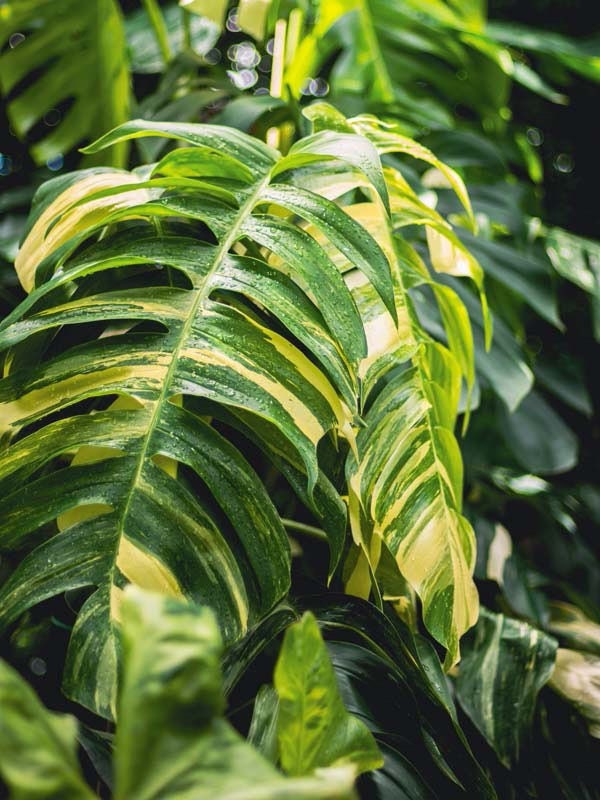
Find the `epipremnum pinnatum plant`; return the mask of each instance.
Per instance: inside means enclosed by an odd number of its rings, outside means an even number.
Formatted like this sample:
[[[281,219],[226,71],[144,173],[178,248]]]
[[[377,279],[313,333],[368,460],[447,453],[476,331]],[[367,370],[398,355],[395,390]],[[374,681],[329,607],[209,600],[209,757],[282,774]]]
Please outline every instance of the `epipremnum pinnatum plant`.
[[[116,634],[122,589],[128,581],[206,603],[215,608],[226,642],[236,641],[288,593],[290,582],[289,546],[281,520],[255,470],[217,422],[257,440],[268,456],[273,451],[331,537],[330,573],[337,566],[343,546],[345,507],[317,452],[323,437],[346,458],[351,526],[358,556],[348,579],[355,593],[367,596],[385,546],[402,575],[422,599],[426,626],[447,649],[450,666],[458,660],[458,639],[477,619],[477,598],[471,576],[475,554],[472,528],[460,514],[462,466],[453,433],[462,371],[472,377],[471,331],[462,304],[452,292],[441,292],[453,349],[432,342],[417,323],[405,286],[430,280],[414,252],[392,237],[388,208],[394,211],[396,191],[409,192],[392,170],[387,181],[374,143],[361,134],[320,130],[297,143],[286,156],[230,128],[136,122],[117,128],[92,149],[148,134],[172,137],[183,143],[153,166],[130,172],[91,169],[45,184],[15,265],[28,297],[3,323],[2,346],[15,348],[3,386],[3,480],[8,492],[3,520],[4,547],[21,553],[20,564],[0,592],[4,625],[49,596],[86,586],[97,587],[81,608],[71,639],[64,683],[67,694],[102,715],[113,714],[118,656]],[[385,132],[386,147],[414,147],[403,138]],[[360,122],[377,143],[382,135],[374,123]],[[35,364],[25,354],[34,341],[39,349]],[[73,414],[72,408],[93,401],[92,411]],[[314,190],[328,172],[327,196]],[[354,202],[335,203],[355,187]],[[468,204],[459,176],[453,176],[464,202]],[[115,290],[115,269],[125,282]]]
[[[345,0],[157,3],[9,1],[0,8],[0,83],[10,124],[38,164],[80,166],[40,185],[26,221],[26,208],[44,172],[0,200],[0,249],[0,487],[0,621],[3,656],[21,667],[41,648],[54,652],[58,686],[43,698],[79,719],[47,711],[15,671],[0,661],[0,773],[13,797],[42,797],[423,798],[599,797],[593,774],[600,726],[598,572],[586,516],[598,523],[597,494],[577,451],[587,447],[578,421],[593,410],[566,321],[565,280],[592,298],[591,323],[597,338],[597,243],[540,222],[541,163],[524,124],[511,118],[511,89],[517,84],[553,103],[566,103],[569,79],[599,80],[596,43],[488,21],[482,2]],[[541,355],[529,346],[531,330],[545,341]]]

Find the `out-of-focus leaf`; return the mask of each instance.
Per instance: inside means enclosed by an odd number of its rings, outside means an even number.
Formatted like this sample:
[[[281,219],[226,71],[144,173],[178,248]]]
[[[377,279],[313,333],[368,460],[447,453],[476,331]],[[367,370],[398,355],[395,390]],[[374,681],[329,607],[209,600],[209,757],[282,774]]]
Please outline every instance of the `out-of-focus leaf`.
[[[513,22],[509,24],[495,21],[488,23],[486,32],[497,41],[524,50],[552,56],[574,71],[592,80],[600,81],[600,58],[596,47],[588,47],[585,41],[581,42],[554,32],[531,28]]]
[[[566,105],[568,102],[568,97],[564,94],[558,92],[544,80],[541,76],[525,63],[515,61],[513,64],[512,76],[515,81],[531,91],[552,102],[561,105]]]
[[[25,38],[16,48],[7,48],[0,57],[0,86],[3,93],[16,92],[8,104],[8,113],[13,126],[20,137],[24,137],[43,116],[66,101],[71,101],[62,115],[61,121],[42,138],[31,146],[31,152],[36,162],[42,164],[58,156],[63,156],[76,146],[86,142],[128,119],[130,92],[125,37],[120,5],[114,0],[13,0],[3,4],[0,16],[0,44],[4,44],[11,34],[19,31]],[[102,162],[123,167],[128,147],[122,142],[102,157]]]
[[[267,128],[290,119],[290,107],[280,99],[269,95],[257,96],[244,94],[231,100],[215,118],[217,124],[229,125],[245,132],[251,131],[255,133],[262,127]]]
[[[277,735],[279,708],[279,701],[277,693],[271,685],[263,685],[255,697],[252,719],[247,739],[256,749],[272,763],[278,763],[278,740]]]
[[[224,23],[225,15],[228,5],[228,0],[179,0],[179,5],[188,12],[206,18],[217,25],[222,28]]]
[[[10,790],[12,800],[89,800],[95,796],[84,782],[77,758],[77,723],[73,717],[48,711],[25,681],[6,663],[0,661],[0,775]]]
[[[9,262],[13,262],[17,254],[20,239],[25,228],[26,219],[25,215],[7,214],[0,219],[0,258]]]
[[[477,563],[475,575],[479,580],[494,580],[502,591],[504,600],[515,613],[543,627],[548,617],[547,604],[544,594],[535,588],[532,574],[518,552],[514,550],[511,536],[504,526],[498,523],[494,524],[485,518],[477,517],[474,523],[477,540]]]
[[[462,659],[456,683],[457,697],[462,707],[496,752],[501,761],[508,767],[518,760],[523,741],[532,721],[537,695],[552,673],[557,645],[554,639],[525,623],[481,609],[480,618],[473,632],[465,639]]]
[[[109,789],[113,790],[113,771],[112,767],[113,747],[114,734],[108,733],[94,729],[80,723],[78,733],[78,740],[98,775]]]
[[[563,648],[558,648],[555,668],[549,683],[551,687],[576,708],[586,721],[590,734],[596,738],[600,738],[600,656],[589,653]]]
[[[240,0],[238,7],[238,24],[242,30],[258,40],[263,40],[267,32],[267,24],[270,10],[273,4],[273,0]]]
[[[536,377],[543,386],[556,397],[567,405],[585,415],[591,417],[593,413],[592,399],[583,378],[580,365],[577,358],[565,353],[558,358],[540,358],[536,363],[534,370]]]
[[[553,601],[550,605],[550,620],[547,627],[554,635],[571,648],[600,656],[600,624],[592,620],[577,607],[572,604],[561,601]]]
[[[521,465],[532,472],[543,475],[563,473],[574,467],[577,462],[578,444],[577,438],[558,415],[538,393],[533,391],[525,398],[516,411],[509,413],[505,408],[500,411],[501,429],[506,442]]]
[[[558,228],[551,228],[546,238],[546,251],[556,270],[563,277],[592,295],[592,306],[595,338],[600,341],[600,243],[570,233]]]
[[[599,290],[600,272],[600,243],[570,233],[559,228],[553,228],[548,231],[545,244],[548,255],[558,273],[568,280],[590,293],[597,294]]]
[[[431,151],[435,152],[438,158],[456,168],[482,167],[494,173],[504,174],[507,168],[507,163],[501,150],[489,139],[469,131],[455,130],[437,130],[424,137],[423,141]]]
[[[357,774],[380,767],[382,760],[374,739],[363,723],[347,712],[342,701],[331,662],[314,616],[308,611],[301,619],[287,630],[274,675],[274,683],[279,699],[278,734],[280,758],[283,769],[292,776],[307,775],[319,768],[350,764]]]
[[[503,321],[497,317],[494,320],[494,334],[490,350],[486,351],[484,342],[485,336],[479,305],[475,297],[461,286],[458,280],[444,279],[444,283],[450,284],[466,306],[473,329],[476,369],[478,375],[486,385],[490,385],[494,391],[504,402],[509,409],[516,409],[532,388],[534,378],[533,373],[525,361],[515,337]],[[423,325],[434,336],[444,341],[445,333],[432,298],[425,292],[418,288],[411,292],[415,299],[415,308]]]
[[[119,699],[118,727],[115,742],[115,800],[212,800],[276,800],[280,798],[348,800],[352,798],[353,769],[322,770],[308,778],[286,779],[224,720],[220,718],[224,707],[220,661],[222,645],[215,617],[209,610],[130,587],[125,592],[122,607],[124,667]]]
[[[485,273],[515,293],[543,318],[562,331],[564,327],[558,315],[557,300],[552,288],[550,265],[543,255],[541,257],[535,253],[525,254],[513,247],[475,237],[465,232],[461,237],[469,249],[481,263]]]
[[[144,9],[140,8],[129,13],[125,19],[125,28],[132,72],[140,74],[161,72],[166,67],[155,35],[148,23],[148,18]],[[205,17],[191,14],[189,21],[192,48],[196,54],[204,56],[216,45],[219,32],[218,26]],[[173,53],[180,53],[184,46],[184,31],[182,21],[182,9],[175,3],[169,3],[161,7],[170,48]],[[170,116],[165,118],[176,122],[176,117]]]

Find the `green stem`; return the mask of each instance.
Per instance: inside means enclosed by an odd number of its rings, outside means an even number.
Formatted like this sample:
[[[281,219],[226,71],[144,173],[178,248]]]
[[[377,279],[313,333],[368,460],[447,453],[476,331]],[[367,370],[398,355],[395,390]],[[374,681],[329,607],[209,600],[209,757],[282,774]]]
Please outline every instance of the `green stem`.
[[[162,13],[158,4],[157,0],[142,0],[142,3],[147,13],[164,62],[167,64],[171,61],[172,55],[168,37],[167,28]]]
[[[310,525],[286,518],[281,518],[281,521],[286,529],[323,541],[327,541],[327,534],[321,529]]]
[[[191,14],[182,8],[183,18],[184,46],[188,50],[193,50],[192,43],[191,18]]]
[[[375,75],[375,79],[374,83],[375,89],[380,95],[378,99],[387,104],[393,103],[395,99],[395,94],[394,87],[385,63],[375,29],[373,18],[367,0],[361,0],[358,11],[360,19],[360,23],[367,46],[372,56]]]

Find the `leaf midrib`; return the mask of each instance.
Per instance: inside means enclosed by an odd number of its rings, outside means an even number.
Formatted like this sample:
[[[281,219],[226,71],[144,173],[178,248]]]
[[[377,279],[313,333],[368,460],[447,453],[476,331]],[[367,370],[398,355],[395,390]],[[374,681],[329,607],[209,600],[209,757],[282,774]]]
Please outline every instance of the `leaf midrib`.
[[[202,282],[201,286],[196,289],[197,296],[191,307],[186,321],[183,325],[176,345],[173,350],[171,361],[160,394],[157,399],[139,455],[137,466],[118,522],[118,535],[116,539],[112,565],[109,575],[111,585],[113,585],[120,543],[125,533],[125,522],[129,513],[130,506],[144,469],[151,440],[161,417],[163,407],[168,400],[172,381],[179,363],[181,351],[185,345],[200,309],[209,296],[211,288],[211,278],[218,271],[224,258],[237,239],[246,219],[252,212],[260,195],[271,180],[271,166],[259,182],[241,207],[236,220],[229,232],[218,247],[213,261]]]

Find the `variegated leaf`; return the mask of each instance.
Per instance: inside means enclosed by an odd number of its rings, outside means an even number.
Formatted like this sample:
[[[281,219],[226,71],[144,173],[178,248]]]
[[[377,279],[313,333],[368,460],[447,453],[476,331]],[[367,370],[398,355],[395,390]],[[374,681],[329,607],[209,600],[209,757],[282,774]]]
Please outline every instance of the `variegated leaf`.
[[[456,683],[458,701],[471,719],[497,753],[501,761],[508,767],[516,763],[533,718],[538,693],[551,676],[557,651],[557,643],[553,638],[523,622],[481,608],[479,620],[474,630],[465,640]]]
[[[348,590],[363,597],[369,593],[384,547],[389,550],[400,572],[422,600],[424,620],[429,631],[447,648],[446,665],[451,667],[459,658],[459,637],[477,621],[478,597],[472,577],[475,561],[475,538],[470,524],[462,514],[462,460],[454,434],[461,379],[460,364],[448,349],[427,339],[416,322],[406,287],[414,280],[415,262],[407,259],[405,243],[398,237],[394,243],[383,215],[372,204],[359,215],[362,222],[382,242],[392,265],[399,321],[395,336],[373,337],[380,347],[369,351],[369,372],[385,382],[365,416],[366,425],[357,438],[358,460],[351,453],[346,464],[353,538],[364,554],[356,561],[348,580]],[[368,302],[364,291],[354,292],[369,331],[370,319],[381,319],[376,329],[381,330],[386,311],[375,297]],[[386,329],[393,331],[392,319],[388,319]],[[380,345],[389,340],[388,348]],[[400,343],[406,348],[401,355]],[[370,379],[369,388],[376,384]]]
[[[0,592],[1,624],[7,626],[30,606],[68,589],[88,587],[89,593],[72,632],[64,685],[67,694],[100,714],[114,715],[114,685],[119,653],[115,632],[121,616],[121,597],[127,583],[207,603],[216,610],[226,642],[237,639],[286,593],[290,581],[288,537],[262,483],[241,451],[182,398],[195,398],[245,416],[245,423],[276,432],[286,468],[309,504],[338,511],[317,461],[317,446],[328,431],[353,443],[359,396],[358,366],[367,353],[363,326],[353,298],[326,251],[302,227],[304,221],[319,230],[373,282],[388,307],[395,309],[388,259],[369,232],[336,204],[277,175],[280,154],[238,131],[217,126],[132,122],[121,126],[94,145],[93,151],[133,138],[152,135],[176,139],[187,145],[166,155],[157,166],[133,172],[95,171],[64,179],[44,191],[16,265],[29,296],[1,326],[0,344],[22,353],[32,339],[64,342],[38,365],[15,359],[0,387],[0,428],[9,446],[0,456],[0,482],[5,498],[0,528],[0,548],[26,553]],[[108,276],[132,273],[143,276],[133,288],[122,288]],[[91,402],[101,406],[84,415],[74,405]]]

